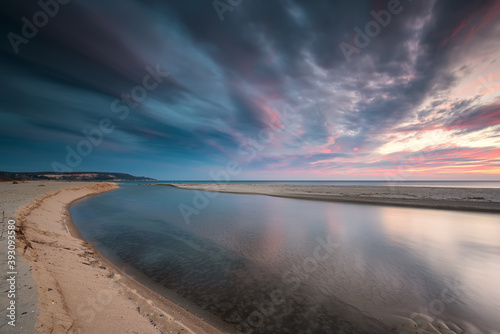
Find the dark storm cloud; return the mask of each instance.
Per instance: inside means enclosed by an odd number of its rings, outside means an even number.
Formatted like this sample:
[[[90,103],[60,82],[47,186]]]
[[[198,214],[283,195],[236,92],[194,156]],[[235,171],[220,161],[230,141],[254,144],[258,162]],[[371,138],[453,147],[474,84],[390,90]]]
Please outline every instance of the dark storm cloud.
[[[465,116],[461,115],[455,119],[451,120],[447,127],[451,129],[459,129],[462,131],[471,132],[480,130],[495,126],[500,124],[500,104],[493,104],[491,105],[481,106],[477,108],[471,108],[465,111]]]
[[[246,0],[225,15],[222,22],[211,1],[73,1],[59,8],[59,13],[26,44],[19,44],[19,53],[15,53],[8,38],[2,39],[0,59],[3,76],[0,88],[5,96],[0,101],[2,137],[18,140],[20,145],[41,140],[51,146],[45,164],[64,155],[64,147],[79,141],[83,129],[90,129],[104,117],[112,118],[117,128],[96,151],[105,155],[110,147],[116,152],[134,152],[143,158],[172,164],[168,154],[175,154],[175,158],[215,165],[231,158],[246,137],[255,138],[259,132],[278,122],[288,130],[279,132],[283,139],[267,146],[269,156],[288,161],[291,168],[304,167],[327,158],[305,153],[316,149],[350,155],[359,150],[373,152],[384,143],[381,135],[401,131],[421,131],[431,128],[447,128],[474,131],[497,124],[498,113],[493,105],[476,105],[477,99],[466,98],[457,101],[449,93],[465,75],[474,70],[474,62],[455,69],[449,67],[460,48],[481,46],[495,40],[494,27],[498,27],[498,7],[494,1],[393,1],[342,1]],[[137,102],[131,95],[132,88],[142,85],[149,68],[157,66],[170,74],[135,107],[129,107],[129,116],[122,120],[110,109],[114,100],[126,97],[121,106]],[[367,23],[374,20],[372,12],[383,13],[391,5],[401,9],[391,16],[389,24],[347,60],[340,44],[356,45],[355,26],[364,31]],[[36,2],[26,3],[7,1],[0,13],[2,32],[21,34],[21,16],[30,19],[40,9]],[[263,168],[274,161],[263,157],[258,165]],[[435,101],[422,109],[421,105],[428,100]],[[415,118],[419,123],[401,125]],[[27,131],[11,130],[23,126]]]

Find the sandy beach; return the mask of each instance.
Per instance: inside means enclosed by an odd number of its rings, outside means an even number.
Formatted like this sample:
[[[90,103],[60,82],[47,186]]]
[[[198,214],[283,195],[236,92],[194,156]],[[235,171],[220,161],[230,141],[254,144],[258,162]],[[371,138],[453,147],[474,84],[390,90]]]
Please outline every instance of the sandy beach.
[[[89,196],[116,189],[118,185],[111,183],[71,182],[29,182],[14,184],[10,183],[0,183],[3,196],[0,203],[5,214],[2,231],[6,231],[5,223],[10,216],[16,220],[18,289],[16,300],[17,311],[16,328],[8,325],[3,311],[0,326],[2,333],[204,333],[223,333],[198,316],[150,290],[125,274],[96,251],[91,244],[81,238],[69,215],[68,207],[74,202]],[[464,210],[500,212],[500,189],[475,189],[415,187],[387,187],[284,185],[235,184],[169,184],[177,188],[248,194],[255,194],[311,200],[319,200]],[[421,332],[413,319],[396,315],[383,317],[384,323],[390,327],[410,333],[457,333],[419,313],[418,318],[430,330]],[[7,295],[2,293],[1,304],[8,305]],[[1,247],[7,248],[6,238],[1,238]],[[481,333],[471,328],[469,333]],[[4,280],[1,289],[6,290]],[[447,326],[458,326],[449,322]]]
[[[213,192],[263,195],[310,200],[315,200],[367,204],[413,207],[454,210],[489,212],[500,213],[500,189],[484,188],[423,187],[357,186],[310,185],[236,184],[163,184],[181,189],[199,190]]]
[[[6,217],[2,226],[2,231],[6,230],[5,223],[10,216],[16,221],[17,272],[16,327],[8,325],[4,310],[0,325],[1,333],[198,333],[221,333],[218,330],[175,304],[151,291],[121,272],[94,250],[91,244],[81,239],[69,216],[68,208],[73,202],[86,197],[118,188],[117,184],[110,183],[56,182],[28,182],[16,184],[8,183],[0,183],[0,188],[2,192],[1,205]],[[2,294],[1,300],[2,310],[8,305],[7,294]],[[7,249],[6,238],[1,239],[1,248]],[[2,292],[6,283],[2,280]]]

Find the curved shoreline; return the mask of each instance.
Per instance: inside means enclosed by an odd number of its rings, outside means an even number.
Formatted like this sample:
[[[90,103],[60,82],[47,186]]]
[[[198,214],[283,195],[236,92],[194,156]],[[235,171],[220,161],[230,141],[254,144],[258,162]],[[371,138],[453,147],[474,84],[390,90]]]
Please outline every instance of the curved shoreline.
[[[181,184],[169,183],[156,185],[170,186],[180,189],[227,193],[271,196],[305,200],[326,201],[359,204],[392,206],[450,210],[496,213],[500,213],[500,189],[492,188],[413,187],[367,186],[308,185],[258,184]]]
[[[38,307],[40,314],[36,328],[42,332],[61,333],[94,333],[98,332],[123,333],[135,330],[141,333],[156,333],[184,329],[179,333],[221,333],[222,328],[211,326],[212,322],[203,321],[171,300],[160,295],[136,278],[129,276],[94,248],[93,244],[84,240],[72,220],[69,210],[71,205],[89,196],[118,188],[116,184],[101,183],[97,184],[93,183],[85,186],[63,189],[46,193],[18,210],[19,236],[26,235],[25,242],[20,246],[26,246],[26,257],[32,266],[39,293],[39,302]],[[277,192],[257,193],[263,189],[253,189],[253,194],[295,198],[287,194]],[[207,190],[206,186],[219,187],[227,185],[203,185],[202,189],[192,188],[206,191],[239,192],[232,189]],[[500,189],[484,192],[493,201],[500,193]],[[484,190],[458,189],[468,196]],[[399,325],[410,320],[399,318],[391,320]],[[239,189],[240,193],[249,193],[248,184],[246,189]],[[190,187],[197,187],[200,185],[180,185]],[[91,284],[83,284],[88,281],[96,281]],[[89,299],[97,305],[89,305]],[[356,191],[367,191],[358,187]],[[399,195],[405,195],[404,191],[399,191]],[[441,193],[446,194],[448,190],[444,189]]]
[[[119,283],[125,288],[129,294],[128,298],[132,298],[140,309],[139,313],[148,318],[155,328],[161,330],[167,326],[161,323],[166,321],[161,317],[152,317],[152,313],[176,314],[177,319],[171,319],[179,327],[175,330],[184,330],[189,333],[197,333],[216,334],[229,332],[235,330],[212,315],[197,308],[196,306],[189,304],[190,309],[196,309],[197,313],[202,313],[203,317],[183,308],[179,304],[187,305],[190,302],[179,296],[171,296],[171,292],[166,289],[158,288],[157,284],[148,277],[133,268],[122,268],[95,248],[95,244],[84,239],[80,231],[74,222],[70,212],[70,207],[80,201],[94,195],[89,195],[75,200],[66,205],[65,209],[68,215],[64,222],[73,236],[83,241],[94,253],[96,259],[106,265],[112,274],[118,277]],[[193,324],[197,331],[190,329]],[[148,301],[146,306],[143,301]],[[148,302],[153,300],[155,304]],[[154,310],[149,309],[153,306]]]
[[[116,183],[98,183],[81,187],[62,189],[44,194],[17,211],[19,243],[18,247],[33,269],[33,275],[38,286],[38,308],[39,314],[35,328],[40,332],[55,333],[124,333],[133,330],[143,333],[157,333],[175,331],[181,331],[185,333],[221,333],[219,330],[180,307],[173,302],[151,290],[125,273],[95,249],[91,243],[84,240],[72,220],[69,210],[70,206],[86,197],[118,188]]]

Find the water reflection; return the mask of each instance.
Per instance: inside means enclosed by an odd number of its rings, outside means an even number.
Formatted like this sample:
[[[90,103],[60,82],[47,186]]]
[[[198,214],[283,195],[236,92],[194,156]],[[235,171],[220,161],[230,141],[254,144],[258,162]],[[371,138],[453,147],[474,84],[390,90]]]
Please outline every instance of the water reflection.
[[[128,186],[113,192],[92,197],[73,206],[71,212],[84,237],[93,242],[110,257],[120,260],[177,293],[244,331],[257,333],[294,332],[324,333],[342,329],[350,333],[390,333],[389,315],[397,315],[407,318],[414,312],[427,313],[445,321],[471,323],[484,330],[499,328],[500,293],[496,286],[500,279],[500,228],[498,215],[308,201],[250,195],[219,194],[187,225],[179,212],[178,204],[192,202],[192,191],[161,187]]]
[[[381,208],[385,232],[392,240],[396,240],[425,262],[426,266],[434,273],[433,280],[438,280],[443,277],[456,277],[463,287],[463,295],[459,298],[469,308],[480,314],[482,318],[490,318],[489,323],[494,323],[500,309],[500,290],[495,287],[500,281],[500,228],[498,216],[494,215],[427,210],[418,210],[419,215],[407,215],[406,209],[388,208]]]

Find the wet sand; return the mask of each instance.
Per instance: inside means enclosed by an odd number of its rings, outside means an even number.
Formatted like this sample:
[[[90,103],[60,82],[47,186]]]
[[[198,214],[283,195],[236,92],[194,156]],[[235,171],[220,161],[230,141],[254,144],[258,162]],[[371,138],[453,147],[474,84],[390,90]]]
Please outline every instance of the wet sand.
[[[24,293],[17,296],[17,315],[20,325],[22,317],[31,318],[23,321],[23,328],[10,326],[2,323],[2,333],[171,333],[221,333],[220,331],[177,305],[143,286],[123,273],[97,252],[91,244],[81,239],[76,228],[72,223],[68,208],[74,201],[103,192],[119,188],[116,184],[108,183],[31,182],[19,184],[5,183],[1,184],[3,206],[21,204],[27,199],[32,200],[35,194],[39,196],[28,204],[19,208],[13,216],[16,221],[17,253],[23,257],[18,259],[18,278],[27,277],[22,281],[31,287],[25,289],[38,292],[31,295]],[[42,190],[38,188],[42,183],[47,187]],[[2,303],[7,302],[6,296],[2,295]],[[14,199],[8,198],[9,194],[15,194]],[[30,281],[31,271],[34,279]]]
[[[356,186],[309,185],[237,184],[160,184],[183,189],[198,190],[215,192],[264,195],[309,200],[315,200],[367,204],[424,208],[454,210],[500,213],[500,189],[488,188],[481,188],[424,187]]]

